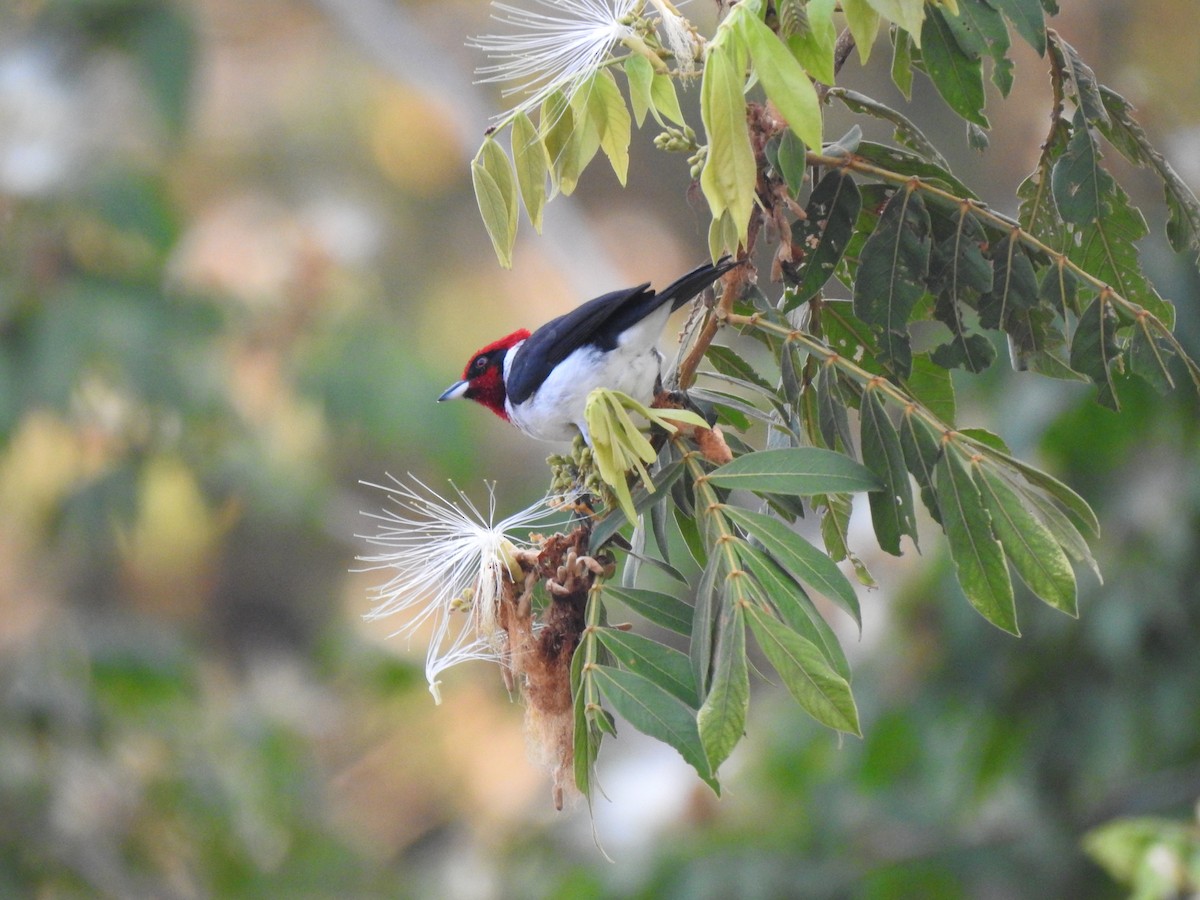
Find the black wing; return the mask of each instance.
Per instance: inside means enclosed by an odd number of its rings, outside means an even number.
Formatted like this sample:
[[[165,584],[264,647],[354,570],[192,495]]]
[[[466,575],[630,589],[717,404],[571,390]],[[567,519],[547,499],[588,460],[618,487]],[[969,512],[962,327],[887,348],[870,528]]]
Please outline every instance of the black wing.
[[[738,263],[726,258],[715,264],[705,264],[689,272],[660,292],[649,289],[649,283],[603,295],[587,302],[537,329],[518,350],[512,362],[506,382],[506,393],[511,403],[519,404],[533,395],[556,365],[581,346],[590,345],[602,350],[614,350],[621,334],[665,303],[670,302],[673,310],[681,306]]]

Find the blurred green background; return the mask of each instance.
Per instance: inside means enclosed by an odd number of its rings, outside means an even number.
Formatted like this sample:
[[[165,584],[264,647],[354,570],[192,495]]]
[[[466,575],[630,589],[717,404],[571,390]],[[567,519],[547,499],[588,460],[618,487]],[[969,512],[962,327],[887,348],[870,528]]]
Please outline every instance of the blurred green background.
[[[747,739],[722,772],[727,794],[718,802],[672,751],[623,728],[601,755],[596,830],[613,863],[597,850],[585,805],[554,815],[547,776],[527,761],[519,709],[489,666],[454,669],[435,708],[424,685],[420,645],[387,638],[399,623],[362,621],[379,575],[352,572],[382,495],[358,483],[411,472],[436,485],[450,477],[480,501],[491,478],[504,512],[541,495],[547,452],[480,410],[433,406],[473,349],[519,325],[533,326],[602,290],[674,276],[703,258],[708,215],[678,160],[653,152],[651,131],[636,136],[628,191],[598,164],[573,198],[550,204],[544,238],[523,234],[511,273],[499,270],[473,204],[467,164],[500,98],[470,83],[479,58],[463,41],[490,28],[483,0],[399,4],[389,0],[13,0],[0,8],[0,897],[937,897],[1120,896],[1121,890],[1080,851],[1081,834],[1115,817],[1153,813],[1187,820],[1200,792],[1200,405],[1185,389],[1165,398],[1125,382],[1120,417],[1094,406],[1091,388],[997,370],[959,383],[961,421],[988,427],[1077,488],[1101,514],[1103,584],[1081,572],[1081,620],[1069,620],[1025,598],[1020,641],[992,629],[963,602],[934,534],[900,560],[872,556],[869,524],[857,544],[882,586],[864,595],[865,633],[847,633],[866,739],[841,742],[806,718],[773,685],[758,685]],[[1132,99],[1152,137],[1194,187],[1200,184],[1200,63],[1188,0],[1071,2],[1056,26],[1107,83]],[[991,98],[992,149],[978,156],[922,81],[913,112],[984,198],[1006,211],[1049,123],[1044,63],[1018,44],[1016,89],[1007,103]],[[1147,269],[1178,306],[1180,339],[1200,356],[1200,278],[1160,241],[1145,246]],[[1160,234],[1162,202],[1151,179],[1109,160]],[[889,99],[884,48],[868,68],[847,64],[844,83]]]

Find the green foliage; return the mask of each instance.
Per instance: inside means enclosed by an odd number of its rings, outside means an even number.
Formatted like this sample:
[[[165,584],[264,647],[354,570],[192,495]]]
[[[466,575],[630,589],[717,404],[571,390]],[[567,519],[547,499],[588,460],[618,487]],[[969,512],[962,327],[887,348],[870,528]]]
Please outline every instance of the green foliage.
[[[611,631],[584,635],[581,652],[594,661],[601,645],[620,668],[581,669],[577,683],[576,780],[586,792],[604,729],[596,699],[602,695],[636,727],[672,744],[710,784],[746,728],[750,695],[746,629],[798,704],[822,725],[856,735],[861,729],[845,654],[808,592],[818,593],[862,624],[858,597],[836,562],[849,561],[862,584],[875,582],[849,547],[849,514],[864,492],[879,549],[896,556],[920,539],[917,498],[943,533],[959,586],[969,605],[1000,630],[1018,635],[1018,607],[1029,594],[1071,617],[1078,615],[1074,562],[1097,568],[1088,542],[1099,537],[1097,518],[1078,493],[1012,455],[999,437],[961,425],[950,369],[978,375],[995,365],[999,343],[1021,372],[1096,383],[1101,404],[1116,408],[1130,374],[1169,391],[1182,368],[1200,390],[1200,372],[1173,334],[1175,308],[1157,293],[1142,268],[1136,243],[1148,234],[1144,218],[1102,163],[1101,137],[1164,184],[1169,239],[1178,251],[1200,251],[1200,204],[1136,125],[1128,102],[1101,84],[1073,47],[1045,25],[1046,5],[1033,0],[886,0],[750,2],[732,6],[706,47],[699,91],[700,139],[654,90],[682,74],[659,69],[653,21],[640,24],[652,50],[622,58],[634,121],[666,116],[680,125],[655,141],[662,149],[695,151],[688,162],[709,207],[708,247],[714,259],[772,245],[775,275],[785,286],[774,296],[742,274],[731,274],[675,378],[713,409],[733,459],[692,448],[680,434],[652,442],[632,431],[636,452],[603,461],[626,518],[636,521],[621,587],[605,585],[590,601],[597,624],[607,603],[619,604],[688,640],[687,655]],[[853,38],[865,63],[885,21],[893,44],[891,76],[905,97],[917,90],[912,72],[919,71],[966,127],[971,146],[986,148],[985,75],[1006,96],[1013,85],[1010,29],[1049,60],[1052,116],[1035,170],[1017,190],[1018,217],[1000,215],[952,173],[946,157],[907,113],[835,84]],[[553,184],[569,193],[594,148],[602,145],[623,182],[630,117],[606,67],[591,76],[590,95],[558,102],[574,119],[542,120]],[[836,100],[854,115],[888,123],[892,144],[864,141],[858,124],[836,143],[822,144],[822,106]],[[635,586],[653,534],[658,565],[694,585],[693,603]],[[622,555],[619,518],[609,511],[595,524],[589,549]],[[486,197],[493,221],[508,227],[514,194],[495,179],[503,203]],[[732,327],[761,345],[755,354],[716,334]],[[823,550],[799,533],[810,513],[818,515]],[[672,545],[685,546],[694,568],[671,565]],[[624,482],[630,468],[640,472],[641,494]],[[665,475],[671,489],[650,490]]]

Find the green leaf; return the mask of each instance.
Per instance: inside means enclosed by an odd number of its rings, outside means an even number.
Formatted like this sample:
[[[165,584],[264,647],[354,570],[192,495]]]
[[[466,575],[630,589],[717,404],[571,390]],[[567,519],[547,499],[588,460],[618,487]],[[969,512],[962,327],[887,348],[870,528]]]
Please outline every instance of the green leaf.
[[[1085,310],[1078,323],[1071,342],[1070,363],[1071,368],[1091,378],[1099,387],[1098,402],[1115,410],[1119,410],[1119,404],[1112,378],[1112,368],[1120,355],[1115,340],[1116,318],[1103,295],[1095,298]]]
[[[512,249],[516,234],[517,198],[517,189],[507,157],[492,139],[488,138],[471,166],[472,182],[483,221],[500,263],[503,268],[512,268]]]
[[[692,608],[682,600],[667,594],[645,589],[617,587],[610,581],[604,584],[604,595],[612,596],[643,617],[660,626],[683,635],[690,634],[692,626]]]
[[[1174,382],[1168,367],[1168,362],[1174,354],[1150,331],[1149,322],[1143,317],[1136,320],[1129,348],[1129,361],[1131,371],[1148,382],[1160,393],[1165,394],[1175,387]]]
[[[722,567],[722,554],[710,553],[708,563],[698,583],[689,644],[689,655],[698,695],[702,698],[707,695],[711,668],[715,615],[721,598],[717,591],[716,581]]]
[[[592,666],[591,673],[597,686],[616,712],[638,730],[671,746],[696,770],[699,776],[718,793],[719,788],[701,742],[695,715],[685,704],[642,675],[605,666]]]
[[[806,12],[807,27],[787,37],[787,45],[794,57],[813,78],[826,84],[833,84],[835,79],[834,62],[834,51],[837,34],[832,15],[838,0],[808,0]],[[752,56],[755,50],[751,47]]]
[[[907,324],[916,302],[924,293],[930,258],[931,236],[929,215],[919,194],[914,190],[906,188],[897,191],[886,206],[875,230],[863,246],[854,287],[854,312],[859,319],[881,329],[880,351],[883,358],[903,378],[911,371],[911,354]]]
[[[1109,118],[1099,91],[1099,86],[1094,73],[1082,60],[1077,51],[1056,32],[1047,32],[1052,65],[1061,72],[1065,80],[1065,86],[1072,95],[1085,121],[1091,125],[1110,125]]]
[[[1012,62],[1006,57],[1010,44],[1008,29],[1001,14],[984,0],[957,0],[958,15],[946,15],[945,20],[961,49],[970,57],[978,59],[986,55],[991,57],[993,62],[993,81],[1005,97],[1012,87]]]
[[[603,735],[593,723],[592,717],[595,713],[589,714],[587,699],[588,691],[582,671],[585,654],[582,642],[572,657],[570,671],[573,711],[573,770],[576,787],[591,802],[591,780]],[[593,640],[585,636],[584,641]]]
[[[868,96],[846,88],[834,87],[829,90],[827,95],[838,99],[851,111],[869,115],[889,122],[894,128],[893,139],[941,167],[948,170],[949,164],[916,124],[903,114]]]
[[[748,619],[756,641],[797,703],[817,721],[835,730],[861,736],[858,714],[849,683],[830,666],[817,646],[764,611],[751,606]]]
[[[1098,520],[1094,512],[1084,499],[1061,481],[1002,450],[994,448],[984,442],[979,442],[975,445],[989,456],[1002,460],[1025,477],[1031,485],[1038,487],[1059,502],[1072,516],[1085,533],[1094,537],[1099,537],[1100,529]]]
[[[1141,271],[1136,242],[1149,232],[1141,213],[1129,203],[1127,195],[1100,165],[1099,147],[1077,111],[1074,133],[1063,156],[1055,163],[1052,173],[1052,186],[1056,203],[1071,235],[1066,247],[1069,258],[1087,272],[1108,284],[1124,298],[1143,307],[1170,328],[1174,326],[1174,307],[1159,296]]]
[[[631,139],[631,119],[623,97],[611,73],[601,69],[592,80],[592,88],[588,98],[588,114],[598,133],[601,148],[607,157],[620,184],[625,186],[629,161],[629,147]]]
[[[1072,522],[1056,503],[1039,491],[1032,488],[1025,484],[1015,484],[1014,487],[1028,502],[1065,552],[1073,559],[1087,565],[1096,576],[1098,581],[1103,582],[1101,572],[1086,541]]]
[[[551,170],[557,173],[559,187],[564,196],[573,193],[583,172],[600,149],[600,137],[596,122],[590,111],[590,101],[596,74],[580,85],[570,100],[573,127],[561,152],[557,157],[551,154]]]
[[[991,127],[982,112],[985,101],[981,60],[970,56],[961,48],[945,15],[939,8],[930,5],[921,32],[922,58],[926,71],[938,92],[950,107],[963,118],[984,128]]]
[[[1031,259],[1015,234],[1010,233],[990,250],[993,266],[992,289],[979,300],[980,324],[987,328],[1008,328],[1010,316],[1018,311],[1031,309],[1039,303],[1040,287]]]
[[[561,190],[560,175],[575,129],[575,116],[568,98],[557,90],[542,103],[539,114],[539,130],[549,163],[552,187],[555,192]]]
[[[740,18],[741,31],[754,64],[755,70],[768,98],[774,103],[792,130],[807,146],[820,147],[822,132],[820,101],[806,71],[779,39],[760,19],[753,15],[745,15]],[[809,5],[810,21],[814,5],[824,4],[832,14],[832,0],[812,0]],[[832,24],[830,20],[829,73],[832,81]]]
[[[722,513],[739,525],[760,542],[767,553],[794,578],[818,591],[836,604],[851,616],[861,629],[861,612],[858,599],[853,587],[833,560],[779,520],[769,516],[732,506],[723,506]]]
[[[948,539],[959,582],[968,600],[986,619],[1005,631],[1018,635],[1013,591],[1001,545],[992,535],[990,519],[969,471],[957,453],[946,447],[935,467],[936,492],[944,530]]]
[[[877,165],[894,173],[916,177],[935,186],[944,187],[959,198],[978,199],[976,194],[946,168],[907,149],[861,140],[853,153],[863,160]],[[861,189],[864,194],[871,188],[883,188],[883,185],[864,185]],[[957,211],[960,204],[955,202],[951,208]],[[946,205],[946,201],[938,199],[939,203]]]
[[[923,502],[935,521],[942,523],[941,515],[935,491],[935,475],[937,463],[943,451],[939,438],[932,428],[911,409],[906,409],[901,418],[900,432],[901,446],[906,466],[918,484]]]
[[[733,350],[726,346],[714,344],[710,346],[704,357],[719,372],[728,376],[741,380],[770,393],[774,394],[774,387],[769,383],[747,362]]]
[[[707,475],[709,483],[722,487],[799,496],[826,493],[877,490],[882,486],[875,475],[850,457],[821,448],[804,447],[761,451],[745,454]]]
[[[840,388],[838,372],[834,365],[827,363],[821,365],[817,376],[816,391],[819,430],[822,439],[829,449],[845,452],[853,449],[846,402]]]
[[[975,479],[990,517],[994,535],[1000,542],[1008,559],[1031,591],[1051,606],[1074,617],[1078,616],[1074,573],[1058,542],[1048,528],[1027,509],[1016,492],[986,464],[975,464]]]
[[[701,114],[708,140],[708,151],[700,181],[702,190],[709,203],[715,226],[736,232],[735,246],[745,235],[754,202],[757,172],[746,119],[746,105],[743,93],[743,67],[739,65],[737,49],[727,38],[710,44],[701,87]],[[725,213],[729,213],[729,226],[718,226]],[[728,240],[722,240],[721,251],[729,246]],[[710,250],[714,243],[710,235]],[[721,236],[728,238],[728,230]]]
[[[680,108],[674,81],[668,74],[655,73],[651,83],[651,94],[654,109],[663,116],[681,126],[685,124],[684,118]]]
[[[994,345],[984,335],[959,333],[955,335],[950,342],[940,345],[930,354],[930,358],[936,365],[945,369],[960,368],[976,374],[986,370],[995,361],[996,353]]]
[[[833,668],[844,678],[850,678],[850,668],[836,634],[820,614],[813,602],[797,581],[776,562],[759,549],[744,542],[737,542],[737,552],[742,564],[750,571],[762,592],[761,601],[775,609],[786,624],[819,647]]]
[[[897,31],[894,36],[893,56],[890,71],[893,81],[907,101],[912,99],[913,68],[912,63],[912,39],[907,32]]]
[[[596,633],[601,642],[624,669],[642,675],[694,709],[699,703],[688,655],[637,633],[610,628],[600,628]]]
[[[788,186],[788,190],[792,197],[798,197],[804,186],[807,173],[806,151],[803,142],[789,129],[781,134],[776,155],[777,168]]]
[[[530,220],[535,230],[541,234],[543,214],[546,198],[546,180],[548,169],[546,152],[538,133],[532,122],[524,112],[519,112],[512,122],[511,139],[514,161],[520,193]]]
[[[630,98],[634,118],[638,127],[642,126],[648,111],[654,110],[651,88],[655,73],[651,64],[647,58],[635,53],[627,56],[624,62],[624,71],[628,82]]]
[[[1133,109],[1125,99],[1108,88],[1101,85],[1098,92],[1111,121],[1110,126],[1100,125],[1101,132],[1131,163],[1148,167],[1157,174],[1162,183],[1168,208],[1167,235],[1173,249],[1177,252],[1189,251],[1195,256],[1200,253],[1200,203],[1193,192],[1158,151],[1151,145],[1142,128],[1133,118]]]
[[[1041,56],[1045,55],[1047,41],[1043,8],[1039,0],[987,0],[996,8],[1002,11],[1019,33]]]
[[[712,680],[707,694],[697,716],[699,735],[710,765],[715,772],[726,759],[743,736],[749,703],[749,679],[746,653],[744,612],[741,602],[732,601],[724,604],[717,628]],[[747,578],[746,573],[734,571],[729,574],[728,579]]]
[[[860,59],[863,65],[867,63],[878,33],[880,22],[880,17],[877,11],[870,5],[869,0],[843,0],[842,8],[847,24],[859,53]]]
[[[847,247],[861,208],[861,195],[851,176],[842,169],[832,169],[821,180],[812,191],[806,206],[806,216],[792,224],[792,239],[806,254],[798,275],[796,288],[784,309],[789,311],[817,294],[832,276]]]
[[[956,401],[954,385],[950,373],[943,367],[933,363],[927,354],[919,354],[914,357],[912,371],[905,383],[910,395],[946,425],[953,426],[956,420]]]
[[[883,18],[898,25],[909,35],[916,46],[920,47],[922,39],[922,22],[926,13],[924,0],[866,0]]]
[[[877,391],[868,387],[864,392],[860,408],[861,450],[863,463],[877,475],[884,485],[883,489],[868,494],[874,530],[881,549],[893,555],[900,556],[900,535],[908,535],[914,542],[918,541],[912,494],[898,434],[878,397]]]

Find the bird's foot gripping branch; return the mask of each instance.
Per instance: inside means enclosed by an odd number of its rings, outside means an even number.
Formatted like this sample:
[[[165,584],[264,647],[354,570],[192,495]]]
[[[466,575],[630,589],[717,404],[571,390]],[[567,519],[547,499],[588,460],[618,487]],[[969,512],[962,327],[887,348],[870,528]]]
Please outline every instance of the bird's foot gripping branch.
[[[867,509],[880,550],[896,556],[941,529],[965,598],[990,624],[1019,633],[1014,574],[1037,598],[1073,617],[1077,611],[1076,568],[1098,569],[1089,546],[1100,526],[1088,503],[1061,481],[1014,456],[1000,437],[960,421],[951,371],[982,372],[1006,349],[1019,375],[1095,383],[1100,403],[1117,410],[1127,381],[1138,377],[1165,391],[1182,379],[1200,389],[1200,371],[1173,334],[1174,309],[1142,272],[1136,243],[1148,234],[1141,214],[1102,164],[1104,144],[1155,175],[1165,191],[1168,243],[1191,264],[1200,250],[1200,204],[1135,122],[1129,103],[1098,81],[1073,47],[1045,23],[1047,3],[980,0],[743,1],[729,7],[707,40],[667,3],[554,1],[556,32],[584,54],[522,63],[537,98],[498,118],[471,168],[484,222],[502,263],[508,265],[522,204],[536,229],[549,195],[570,193],[600,150],[624,181],[632,124],[662,126],[658,149],[686,154],[680,194],[694,178],[710,207],[709,251],[745,262],[701,267],[656,294],[645,285],[598,298],[531,334],[521,331],[479,353],[449,395],[475,398],[537,438],[592,433],[570,469],[598,498],[564,536],[532,543],[517,572],[501,569],[501,586],[474,597],[519,592],[515,612],[570,623],[554,642],[559,736],[557,762],[589,798],[598,748],[620,718],[675,748],[716,791],[719,768],[743,735],[750,696],[751,642],[809,716],[840,733],[860,733],[849,667],[833,622],[862,627],[857,582],[874,583],[850,545],[849,518],[855,504]],[[890,75],[906,97],[920,88],[919,72],[961,119],[971,146],[986,148],[985,67],[1003,95],[1012,85],[1011,41],[1028,41],[1048,68],[1048,130],[1008,217],[953,175],[945,157],[906,113],[835,83],[855,46],[864,65],[890,56]],[[642,435],[612,389],[648,406],[658,376],[714,416],[731,458],[714,460],[683,434]],[[720,297],[700,305],[674,371],[660,372],[654,344],[667,315],[720,278]],[[890,143],[868,142],[857,125],[835,143],[822,138],[824,108],[832,104],[890,126]],[[529,686],[533,668],[511,656],[526,636],[482,637]],[[676,89],[699,78],[699,121],[687,122]],[[576,574],[566,595],[547,587],[551,565]],[[476,602],[466,605],[472,622],[489,619]],[[555,541],[567,541],[576,557],[556,555]],[[585,415],[589,395],[604,422]],[[502,38],[481,42],[502,55]],[[569,615],[554,610],[571,596]]]

